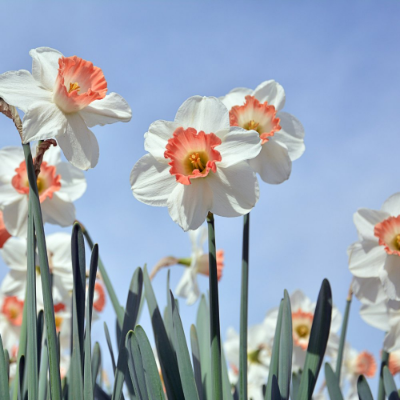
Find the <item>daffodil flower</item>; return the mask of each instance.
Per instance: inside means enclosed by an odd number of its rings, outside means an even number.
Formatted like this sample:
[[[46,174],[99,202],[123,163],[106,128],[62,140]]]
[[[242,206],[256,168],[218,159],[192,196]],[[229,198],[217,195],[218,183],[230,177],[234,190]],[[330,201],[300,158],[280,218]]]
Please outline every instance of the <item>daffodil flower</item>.
[[[27,70],[10,71],[0,75],[0,96],[9,104],[21,109],[25,114],[23,120],[23,144],[36,140],[55,138],[67,159],[78,168],[85,170],[92,168],[97,164],[99,155],[99,146],[96,138],[88,127],[108,124],[120,121],[127,122],[131,119],[131,109],[125,100],[119,95],[115,93],[107,94],[107,83],[101,69],[95,66],[90,62],[76,56],[66,57],[58,51],[47,47],[40,47],[29,52],[33,60],[32,69],[32,74]]]
[[[196,229],[204,222],[208,212],[225,217],[233,217],[246,214],[254,207],[259,197],[259,188],[255,174],[246,161],[257,156],[261,150],[261,141],[256,131],[249,132],[239,127],[231,127],[229,121],[229,111],[217,98],[194,96],[185,101],[178,111],[174,121],[155,121],[145,135],[145,148],[149,153],[141,158],[132,169],[130,180],[133,194],[141,202],[155,206],[167,206],[172,219],[186,231]]]

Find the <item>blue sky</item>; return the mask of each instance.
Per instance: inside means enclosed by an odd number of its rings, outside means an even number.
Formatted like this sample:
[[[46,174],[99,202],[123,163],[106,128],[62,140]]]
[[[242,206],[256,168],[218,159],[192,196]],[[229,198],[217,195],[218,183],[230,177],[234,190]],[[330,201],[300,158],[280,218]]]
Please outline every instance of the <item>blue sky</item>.
[[[165,255],[188,256],[190,252],[189,238],[170,218],[166,209],[147,206],[135,200],[130,190],[129,175],[134,164],[144,153],[143,136],[151,122],[160,119],[172,120],[180,104],[193,94],[220,96],[239,86],[254,88],[264,80],[275,79],[285,88],[287,101],[284,110],[296,116],[305,126],[306,153],[294,163],[290,180],[276,187],[261,183],[261,198],[251,215],[251,255],[249,324],[261,322],[267,310],[277,305],[285,288],[291,293],[299,287],[315,301],[323,277],[330,279],[335,303],[342,312],[351,278],[347,265],[346,249],[357,237],[351,216],[360,207],[379,208],[386,198],[400,190],[398,146],[400,134],[398,108],[400,103],[399,2],[346,1],[287,1],[218,1],[55,2],[33,1],[21,2],[18,7],[6,2],[2,3],[2,32],[0,73],[15,69],[31,69],[30,49],[42,46],[54,47],[67,56],[76,55],[89,60],[103,69],[109,88],[125,97],[132,107],[132,122],[93,128],[100,145],[100,161],[96,168],[86,173],[88,188],[86,194],[76,202],[77,216],[89,229],[100,251],[123,304],[134,268],[145,263],[152,266]],[[242,220],[216,217],[217,247],[225,249],[226,265],[220,287],[221,329],[224,337],[227,327],[239,325],[241,238]],[[354,300],[348,336],[350,343],[359,350],[368,349],[378,357],[384,334],[362,322],[358,315],[359,303]],[[0,146],[19,145],[19,138],[7,118],[0,118]],[[165,272],[155,278],[154,287],[161,305],[165,304]],[[186,328],[194,321],[197,307],[185,307],[181,301],[182,317]],[[181,266],[172,268],[172,288],[177,284],[182,272]],[[93,333],[104,345],[102,324],[98,323]],[[109,303],[105,315],[109,325],[113,326],[113,311]],[[149,332],[149,319],[145,311],[141,322]],[[207,278],[199,277],[202,289],[207,290]],[[47,232],[56,232],[58,228],[46,225]]]

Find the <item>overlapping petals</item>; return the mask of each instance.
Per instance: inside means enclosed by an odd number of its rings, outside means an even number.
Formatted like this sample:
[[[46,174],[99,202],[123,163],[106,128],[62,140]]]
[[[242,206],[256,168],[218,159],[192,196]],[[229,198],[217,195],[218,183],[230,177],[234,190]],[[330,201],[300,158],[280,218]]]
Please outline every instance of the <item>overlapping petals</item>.
[[[304,151],[304,129],[302,125],[294,116],[281,111],[285,102],[285,93],[281,85],[272,80],[261,83],[255,90],[244,88],[236,88],[220,99],[230,111],[230,123],[235,126],[239,126],[249,131],[256,131],[262,140],[263,149],[257,157],[250,160],[250,165],[260,176],[263,181],[272,184],[278,184],[288,179],[290,175],[292,162],[301,156]]]
[[[80,197],[86,189],[86,182],[82,171],[67,163],[61,161],[60,151],[58,147],[51,147],[45,154],[37,182],[44,222],[66,226],[72,225],[75,219],[75,208],[72,202]],[[0,205],[3,209],[4,229],[14,236],[26,236],[29,185],[24,157],[22,149],[17,147],[7,147],[0,150],[0,163],[2,167],[0,174]]]
[[[72,164],[81,169],[93,168],[98,162],[99,153],[97,140],[88,127],[108,124],[120,121],[127,122],[131,119],[131,109],[125,100],[116,93],[107,94],[107,83],[101,69],[91,63],[76,56],[66,57],[56,50],[46,47],[42,47],[29,51],[33,60],[32,69],[32,76],[27,70],[11,71],[0,75],[0,96],[9,104],[21,109],[25,113],[23,121],[23,142],[27,143],[34,140],[41,140],[55,137],[66,157]]]
[[[208,212],[229,217],[239,216],[249,212],[258,200],[259,192],[256,176],[246,161],[257,156],[261,150],[261,141],[256,131],[249,131],[236,127],[232,128],[229,123],[229,113],[225,106],[216,98],[195,96],[187,100],[179,109],[173,122],[157,121],[151,125],[145,136],[145,147],[150,153],[141,158],[133,168],[130,179],[133,193],[138,200],[151,205],[168,207],[170,215],[184,230],[197,229],[204,221]]]

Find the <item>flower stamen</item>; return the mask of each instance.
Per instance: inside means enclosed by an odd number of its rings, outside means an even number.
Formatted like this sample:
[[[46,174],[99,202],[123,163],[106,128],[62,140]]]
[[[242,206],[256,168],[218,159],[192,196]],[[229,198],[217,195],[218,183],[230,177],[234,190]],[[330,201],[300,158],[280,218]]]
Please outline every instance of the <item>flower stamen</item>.
[[[68,93],[72,93],[71,92],[76,90],[78,93],[80,89],[79,83],[78,85],[78,82],[73,82],[75,83],[70,83],[69,88],[69,89]]]
[[[205,168],[205,167],[203,164],[199,155],[199,153],[193,153],[189,158],[190,161],[194,168],[199,170],[199,172],[203,172]]]

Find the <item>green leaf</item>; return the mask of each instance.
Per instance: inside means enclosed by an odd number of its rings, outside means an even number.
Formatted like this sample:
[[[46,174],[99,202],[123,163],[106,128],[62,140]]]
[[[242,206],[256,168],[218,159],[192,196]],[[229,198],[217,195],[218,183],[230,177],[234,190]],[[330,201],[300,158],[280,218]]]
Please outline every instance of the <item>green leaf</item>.
[[[340,381],[341,371],[343,356],[343,354],[345,346],[345,342],[347,330],[349,315],[352,298],[351,294],[350,294],[346,302],[346,306],[343,320],[342,325],[340,339],[337,359],[336,364],[336,368],[335,372],[338,378],[339,383]]]
[[[142,327],[138,325],[135,329],[134,333],[139,344],[141,356],[146,378],[148,393],[151,400],[165,400],[164,391],[163,386],[162,386],[159,373],[151,346],[146,334]]]
[[[325,279],[322,283],[316,307],[307,352],[298,395],[298,400],[311,400],[325,352],[330,331],[332,308],[332,299],[331,290],[329,282]]]
[[[10,358],[9,353],[7,349],[4,349],[4,355],[5,363],[7,374],[8,381],[9,381],[10,375]],[[1,335],[0,338],[1,340]]]
[[[175,300],[171,291],[170,291],[172,310],[174,333],[174,340],[177,357],[179,371],[185,398],[194,400],[199,398],[197,391],[196,384],[193,372],[186,340],[181,320],[179,314],[178,309],[175,304]]]
[[[211,368],[210,340],[209,309],[206,299],[204,295],[202,295],[199,305],[196,322],[196,327],[198,335],[199,344],[202,379],[204,391],[203,391],[205,399],[212,400],[212,389],[211,385],[212,381]]]
[[[98,256],[98,248],[97,243],[93,248],[91,258],[89,274],[88,295],[86,307],[86,331],[84,341],[84,346],[85,350],[84,355],[84,400],[93,400],[93,384],[92,371],[91,348],[91,327],[92,315],[93,301],[96,277],[97,272]]]
[[[389,353],[384,350],[382,350],[381,357],[380,376],[379,380],[378,395],[378,400],[384,400],[385,398],[384,378],[383,375],[384,367],[388,365],[389,357]]]
[[[300,384],[301,376],[301,370],[297,373],[293,373],[292,376],[292,389],[291,396],[292,400],[297,400],[297,397]]]
[[[275,375],[274,374],[272,378],[272,382],[271,399],[274,400],[282,400],[282,399],[279,388],[278,381]]]
[[[372,392],[371,391],[367,381],[363,375],[360,375],[357,382],[357,387],[358,393],[360,400],[373,400]]]
[[[94,392],[95,385],[99,371],[100,371],[101,361],[101,351],[100,346],[98,342],[95,342],[95,344],[93,348],[92,361],[92,387]]]
[[[123,323],[124,313],[123,309],[120,304],[112,284],[105,267],[100,257],[99,256],[98,264],[98,268],[102,277],[102,279],[107,290],[110,299],[117,317],[118,322],[121,328]],[[79,223],[90,248],[93,250],[94,244],[90,235],[87,229],[82,225],[84,224]]]
[[[12,400],[18,400],[19,390],[19,383],[20,381],[19,376],[19,372],[20,368],[19,364],[21,357],[26,354],[27,338],[27,311],[28,307],[26,299],[26,294],[25,297],[23,312],[23,318],[20,331],[18,351],[17,358],[17,366],[14,379],[13,387]]]
[[[204,391],[201,372],[201,363],[199,343],[198,338],[197,331],[195,325],[191,325],[190,334],[192,354],[192,359],[194,370],[194,375],[198,394],[200,399],[203,400],[204,398]]]
[[[37,324],[36,293],[36,263],[35,261],[36,245],[33,214],[32,211],[33,206],[32,204],[33,192],[30,188],[28,219],[27,252],[27,293],[26,297],[28,302],[27,317],[27,372],[29,400],[37,400],[38,392],[38,355],[37,350],[38,340],[37,333],[38,329]]]
[[[22,355],[19,360],[19,365],[18,363],[19,371],[19,379],[18,396],[18,400],[22,400],[23,386],[24,377],[25,373],[25,357],[26,356]]]
[[[228,374],[228,370],[225,355],[223,349],[221,352],[221,361],[222,365],[221,366],[222,374],[223,394],[223,399],[226,400],[233,400],[232,391],[232,386],[230,382]]]
[[[116,364],[114,354],[110,337],[108,328],[106,322],[104,322],[104,328],[106,339],[111,358],[114,375],[115,375],[116,368]]]
[[[42,351],[42,345],[44,337],[44,314],[43,310],[40,310],[37,317],[37,349],[38,367],[38,371],[40,367],[40,359]]]
[[[47,397],[48,380],[47,382],[48,366],[48,357],[47,344],[47,340],[44,340],[44,343],[42,347],[41,356],[40,368],[39,377],[39,392],[38,399],[41,400],[46,400],[48,396]]]
[[[182,386],[179,375],[179,372],[176,355],[169,340],[157,303],[146,268],[145,266],[144,271],[144,283],[146,300],[151,318],[155,340],[156,346],[168,399],[179,399],[183,398]]]
[[[50,275],[42,216],[41,209],[37,187],[37,182],[32,160],[30,144],[22,144],[24,152],[28,178],[31,191],[30,198],[34,219],[34,223],[36,234],[42,284],[44,308],[45,323],[47,331],[48,348],[49,356],[49,371],[51,395],[52,400],[61,400],[61,383],[57,350],[57,342],[53,300],[52,296]]]
[[[278,383],[280,391],[280,395],[283,400],[288,400],[289,398],[291,377],[293,345],[292,328],[292,317],[290,299],[287,291],[285,289],[284,294],[281,327],[281,336],[279,346],[279,356],[278,379]]]
[[[132,277],[129,291],[127,299],[121,334],[121,340],[119,344],[119,353],[115,375],[114,389],[113,394],[113,399],[119,400],[121,395],[125,375],[129,391],[133,395],[132,385],[129,386],[130,377],[128,369],[127,356],[124,337],[125,339],[128,331],[134,328],[137,319],[140,303],[143,285],[143,274],[141,268],[137,268]]]
[[[0,334],[0,398],[5,400],[9,400],[9,395],[8,374],[8,366],[6,365],[6,361],[4,356],[4,352],[2,338]]]
[[[388,400],[400,400],[399,395],[392,375],[388,367],[384,365],[383,371],[384,387]]]
[[[326,383],[330,398],[332,399],[339,400],[343,400],[343,396],[341,391],[340,386],[337,375],[335,373],[329,363],[325,363],[325,377]]]
[[[129,331],[126,337],[126,346],[128,353],[128,366],[131,379],[135,390],[135,394],[139,400],[148,400],[147,390],[146,386],[146,382],[143,368],[142,359],[138,342],[135,335],[133,331]]]
[[[281,300],[278,315],[273,344],[268,379],[266,392],[265,396],[265,400],[272,400],[272,383],[273,379],[278,377],[279,367],[279,355],[281,335],[281,331],[283,314],[284,304],[283,300]]]

